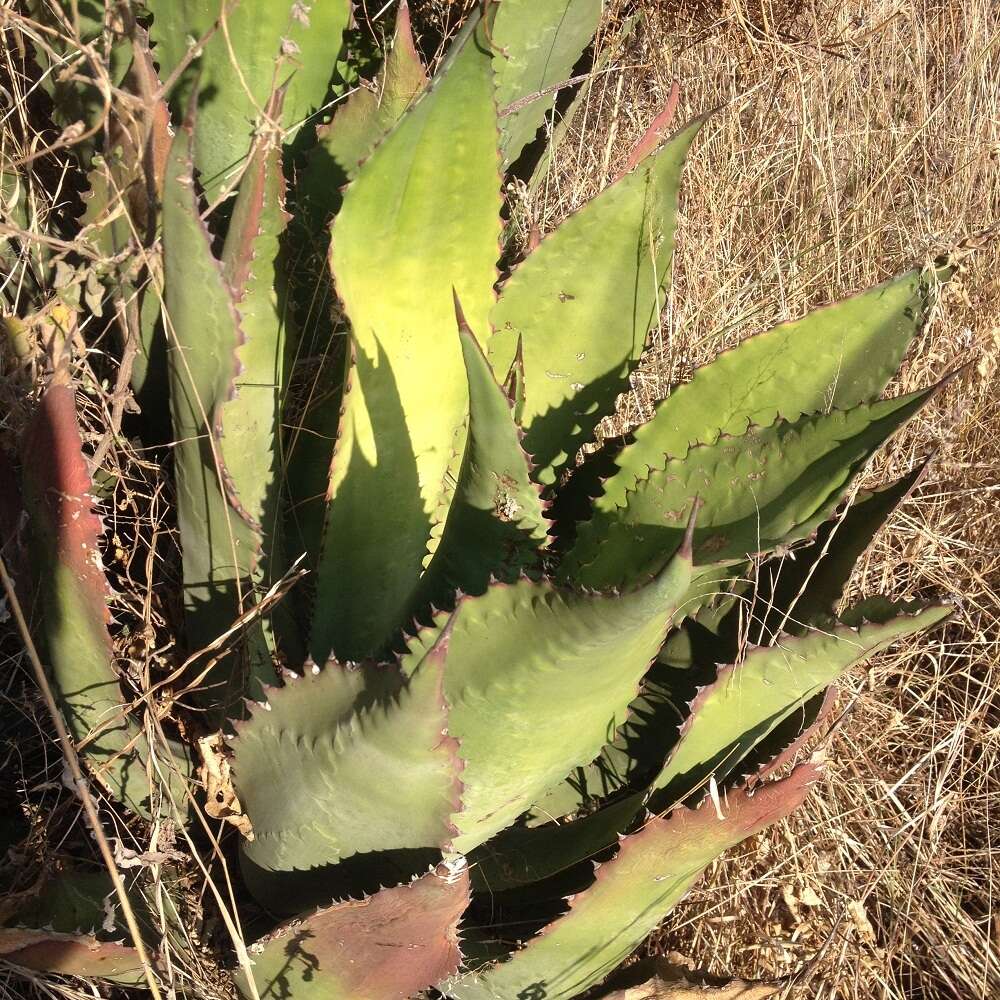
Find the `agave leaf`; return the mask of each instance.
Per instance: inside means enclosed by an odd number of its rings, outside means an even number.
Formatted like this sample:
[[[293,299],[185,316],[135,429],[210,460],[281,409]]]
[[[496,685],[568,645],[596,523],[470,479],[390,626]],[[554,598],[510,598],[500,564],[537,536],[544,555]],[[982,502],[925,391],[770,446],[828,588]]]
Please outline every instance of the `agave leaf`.
[[[589,70],[589,77],[581,86],[555,125],[528,182],[529,191],[534,195],[548,177],[557,152],[571,134],[573,124],[580,112],[588,107],[594,83],[599,80],[612,60],[620,56],[623,48],[640,18],[639,12],[622,15],[616,28],[607,35],[602,32],[600,44],[595,47],[594,58]]]
[[[99,940],[94,934],[65,933],[44,929],[4,927],[0,929],[0,958],[3,962],[40,972],[71,975],[83,978],[102,978],[126,985],[138,985],[144,981],[143,967],[136,950],[125,943]]]
[[[194,86],[198,91],[196,165],[209,200],[213,200],[224,187],[236,180],[272,92],[287,84],[283,112],[277,124],[289,130],[319,108],[326,98],[342,38],[350,17],[350,0],[327,0],[307,6],[292,0],[269,0],[265,3],[245,2],[223,6],[216,0],[146,0],[146,7],[153,15],[150,33],[162,77],[167,80],[188,55],[189,41],[213,32],[200,53],[184,71],[171,96],[175,109],[187,109]],[[219,20],[222,9],[226,11],[224,27]]]
[[[751,796],[744,789],[729,793],[723,805],[725,819],[718,818],[712,801],[705,801],[696,811],[680,807],[666,817],[651,817],[639,832],[623,839],[616,857],[598,868],[593,886],[572,898],[569,910],[502,964],[442,983],[439,989],[454,1000],[514,1000],[518,997],[544,996],[548,1000],[574,997],[604,979],[661,921],[694,884],[704,869],[722,852],[792,812],[803,801],[818,772],[812,765],[804,765],[783,781],[764,785]]]
[[[335,107],[333,120],[317,129],[317,144],[311,152],[301,184],[300,194],[308,203],[309,214],[324,225],[340,205],[340,189],[344,182],[355,177],[362,162],[366,160],[381,139],[393,128],[416,97],[427,85],[428,80],[424,66],[413,40],[408,4],[403,0],[397,11],[394,36],[391,48],[372,86],[359,85],[342,104]]]
[[[23,488],[36,553],[35,566],[41,588],[44,635],[48,661],[61,710],[75,741],[85,744],[83,752],[92,771],[111,794],[141,816],[151,817],[151,779],[146,770],[150,747],[124,706],[108,628],[110,593],[102,565],[99,544],[102,527],[92,505],[92,484],[83,455],[72,388],[56,382],[46,391],[24,441]],[[184,802],[183,782],[189,766],[183,748],[175,747],[175,766],[181,770],[171,778],[171,792],[177,802]]]
[[[504,168],[510,166],[533,138],[556,99],[556,91],[545,92],[571,77],[572,71],[593,38],[602,12],[602,0],[505,0],[497,11],[491,31],[491,38],[496,48],[493,62],[497,80],[497,100],[501,113],[501,131],[500,146]]]
[[[286,358],[285,260],[279,241],[289,219],[284,209],[285,191],[280,145],[267,135],[254,145],[238,192],[221,259],[223,275],[236,300],[243,340],[236,349],[239,367],[234,396],[223,401],[219,415],[224,459],[234,490],[246,515],[260,526],[262,534],[273,535],[273,513],[267,517],[268,498],[276,488],[278,408],[285,380]],[[281,116],[281,92],[268,108],[273,117]]]
[[[442,691],[442,669],[448,638],[446,634],[426,655],[407,684],[390,668],[351,671],[334,663],[269,693],[269,701],[238,726],[233,772],[236,791],[254,827],[254,839],[244,846],[249,861],[267,870],[305,870],[334,862],[361,852],[446,847],[453,833],[448,817],[458,809],[461,784],[454,740],[445,735],[448,727],[447,708]]]
[[[759,570],[754,598],[747,611],[745,626],[753,643],[765,644],[782,631],[798,633],[835,612],[856,564],[877,533],[896,509],[911,493],[925,473],[928,463],[923,463],[897,482],[873,491],[861,491],[844,512],[822,525],[812,545],[793,551],[794,558],[785,557],[768,561]]]
[[[287,382],[290,309],[287,302],[286,261],[281,241],[289,218],[284,208],[285,184],[281,162],[281,147],[271,136],[257,139],[239,188],[222,255],[223,274],[235,296],[243,339],[237,350],[238,374],[234,381],[234,394],[222,402],[217,419],[222,458],[230,480],[230,488],[244,514],[260,536],[260,555],[255,568],[257,578],[269,587],[284,570],[280,516],[282,498],[280,441],[281,409]],[[290,632],[291,621],[283,608],[279,612],[287,655],[301,656],[302,646]],[[284,92],[278,91],[267,110],[273,119],[280,116]],[[276,644],[268,621],[260,623],[272,653]]]
[[[133,947],[109,938],[123,932],[117,925],[115,905],[113,885],[107,872],[65,871],[50,879],[36,896],[18,909],[13,924],[0,928],[0,960],[38,971],[108,979],[127,985],[143,982],[144,976],[138,955]],[[108,930],[105,926],[110,918],[116,925]]]
[[[470,408],[466,451],[442,536],[420,585],[417,606],[447,601],[457,589],[470,595],[484,592],[492,577],[510,580],[537,562],[537,551],[547,539],[547,524],[537,486],[531,481],[529,461],[521,446],[520,433],[512,418],[512,406],[497,382],[478,342],[459,311],[460,337],[468,377]]]
[[[739,436],[751,425],[769,426],[778,418],[793,422],[804,414],[850,407],[877,399],[899,366],[910,343],[921,328],[933,299],[936,282],[949,276],[946,269],[928,272],[913,270],[893,280],[752,337],[720,355],[660,403],[652,419],[634,431],[634,441],[618,457],[619,472],[605,484],[604,495],[595,502],[598,510],[607,512],[622,504],[636,480],[663,468],[669,459],[682,458],[692,445],[712,443],[720,434]]]
[[[714,662],[700,654],[697,664],[690,663],[681,668],[665,662],[662,649],[657,660],[646,674],[639,694],[629,706],[627,720],[591,763],[574,769],[564,781],[552,788],[532,806],[530,825],[537,826],[582,810],[588,811],[614,794],[624,790],[641,792],[661,769],[686,713],[686,705],[696,694],[699,686],[714,677]],[[502,844],[503,834],[497,841]]]
[[[823,630],[792,637],[782,637],[776,645],[752,649],[741,662],[721,667],[714,682],[698,691],[678,743],[652,786],[657,793],[656,800],[665,804],[679,801],[713,776],[721,782],[760,741],[847,670],[904,636],[915,634],[945,619],[952,612],[947,606],[933,606],[915,613],[899,607],[893,617],[884,616],[880,622],[864,622],[856,628],[835,623]]]
[[[803,702],[754,747],[751,753],[740,763],[738,771],[732,773],[746,777],[751,785],[772,777],[794,761],[816,735],[822,724],[834,713],[839,696],[839,688],[834,684]]]
[[[678,188],[685,155],[703,122],[699,119],[675,135],[656,153],[572,215],[517,267],[502,289],[492,317],[496,331],[488,347],[493,368],[503,371],[511,364],[519,337],[523,340],[526,400],[524,410],[525,446],[536,462],[538,481],[549,485],[614,406],[645,346],[649,332],[657,324],[669,284]]]
[[[444,691],[449,708],[449,733],[459,741],[463,770],[462,812],[453,818],[459,833],[454,842],[455,850],[467,852],[504,828],[574,767],[592,760],[624,718],[624,712],[663,639],[667,623],[688,583],[691,562],[684,548],[656,579],[635,591],[621,595],[566,594],[545,581],[492,586],[482,597],[462,599],[446,626],[450,630]],[[403,663],[404,672],[421,659],[423,649],[441,634],[439,626],[414,639]]]
[[[341,657],[358,658],[384,646],[402,623],[430,545],[432,521],[443,516],[450,490],[445,481],[464,448],[464,425],[468,409],[468,390],[460,342],[454,337],[453,290],[459,295],[473,330],[487,331],[500,229],[495,120],[489,50],[477,32],[455,44],[443,70],[371,156],[349,188],[334,225],[331,265],[357,348],[357,364],[345,393],[345,412],[333,462],[325,547],[318,570],[318,601],[325,611],[316,621],[311,646],[318,662],[333,648]]]
[[[286,923],[251,947],[254,981],[260,998],[294,997],[301,1000],[405,1000],[446,977],[458,967],[461,957],[457,940],[457,924],[469,901],[468,872],[442,866],[407,885],[384,889],[367,898],[341,902]],[[236,975],[236,983],[244,997],[254,996],[243,970]]]
[[[768,427],[755,428],[741,437],[722,435],[714,444],[694,446],[684,459],[673,459],[634,483],[624,508],[598,508],[591,521],[580,527],[576,542],[562,565],[564,574],[577,576],[587,586],[616,585],[654,569],[675,546],[682,530],[681,519],[697,495],[702,502],[695,540],[696,563],[742,562],[747,556],[807,536],[836,509],[854,479],[878,448],[950,380],[946,379],[932,388],[847,410],[806,416],[792,423],[780,419]]]
[[[244,343],[231,288],[211,251],[209,236],[201,220],[192,174],[190,131],[182,127],[172,143],[164,187],[163,234],[166,293],[165,302],[178,517],[183,558],[184,596],[189,648],[197,651],[227,631],[240,612],[252,608],[252,577],[261,545],[259,522],[245,510],[235,492],[218,437],[220,412],[232,395],[237,371],[237,350]],[[222,684],[221,692],[211,691],[219,706],[229,709],[245,687],[242,667],[231,656],[220,663],[208,677],[208,685]],[[250,675],[257,683],[273,682],[275,676],[267,649],[250,635]]]
[[[639,792],[613,802],[594,813],[563,823],[549,823],[540,827],[511,827],[498,835],[471,856],[473,887],[482,892],[495,893],[535,883],[565,870],[582,861],[595,856],[615,843],[642,810],[644,801],[644,794]]]

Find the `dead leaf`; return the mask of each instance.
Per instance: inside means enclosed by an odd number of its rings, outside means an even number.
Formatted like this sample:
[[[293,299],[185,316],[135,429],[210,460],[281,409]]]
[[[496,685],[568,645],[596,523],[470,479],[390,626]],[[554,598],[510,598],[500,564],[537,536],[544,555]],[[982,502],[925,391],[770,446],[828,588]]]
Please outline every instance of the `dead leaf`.
[[[784,986],[782,982],[749,982],[739,979],[726,981],[707,976],[688,967],[689,960],[683,956],[673,954],[643,961],[620,973],[615,984],[625,987],[603,995],[602,1000],[764,1000],[777,996]],[[672,959],[681,958],[680,965]]]
[[[863,941],[873,946],[876,942],[876,936],[875,931],[867,915],[864,905],[861,901],[855,900],[847,904],[847,910],[855,927]]]
[[[753,983],[740,980],[734,980],[724,986],[704,986],[694,985],[687,982],[671,982],[656,978],[643,984],[607,995],[603,1000],[763,1000],[776,996],[782,987],[778,984],[768,983]]]
[[[206,792],[205,810],[209,816],[227,821],[233,825],[249,840],[255,839],[249,818],[244,814],[239,800],[232,785],[230,762],[224,746],[221,731],[198,739],[198,749],[202,759],[199,775]]]

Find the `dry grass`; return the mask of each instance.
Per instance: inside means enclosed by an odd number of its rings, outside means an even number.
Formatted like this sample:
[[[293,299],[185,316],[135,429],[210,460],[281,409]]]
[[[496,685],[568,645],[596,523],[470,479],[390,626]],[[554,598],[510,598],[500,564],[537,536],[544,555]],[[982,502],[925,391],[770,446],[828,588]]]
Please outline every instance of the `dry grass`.
[[[651,944],[718,972],[754,976],[796,973],[797,995],[813,998],[991,998],[1000,995],[1000,917],[993,912],[992,889],[1000,874],[992,809],[1000,800],[1000,400],[1000,256],[986,240],[967,261],[901,374],[898,390],[920,387],[960,364],[972,364],[960,381],[890,446],[871,473],[875,481],[899,475],[937,449],[929,478],[878,539],[856,575],[857,591],[951,598],[957,613],[946,629],[879,658],[864,676],[853,677],[841,701],[843,719],[823,746],[829,762],[825,784],[792,821],[720,863]],[[709,3],[686,0],[644,0],[634,38],[592,90],[575,135],[527,211],[545,228],[600,189],[667,98],[672,79],[681,82],[680,120],[720,106],[695,146],[687,171],[672,291],[658,338],[620,418],[628,423],[722,346],[951,250],[1000,219],[1000,12],[992,0],[946,3],[923,0],[762,0]]]
[[[969,239],[1000,221],[1000,15],[992,0],[940,3],[923,0],[610,0],[600,46],[610,45],[620,17],[639,12],[636,31],[594,82],[572,136],[536,193],[525,197],[516,221],[549,228],[604,185],[667,97],[673,79],[681,82],[680,120],[719,106],[694,149],[687,172],[672,289],[660,331],[618,419],[633,422],[695,366],[742,337],[942,253],[959,250],[965,264],[902,373],[898,389],[920,387],[958,364],[971,363],[963,378],[918,418],[871,470],[875,480],[898,475],[937,448],[930,476],[882,533],[856,576],[858,591],[954,598],[957,613],[946,629],[882,657],[851,682],[841,700],[842,717],[823,747],[829,760],[825,783],[793,820],[719,863],[650,945],[714,972],[752,977],[793,974],[799,997],[901,1000],[992,998],[1000,994],[1000,920],[991,909],[996,863],[991,811],[1000,784],[1000,573],[1000,376],[1000,257],[987,242],[972,255]],[[167,642],[178,612],[153,591],[148,565],[173,558],[164,512],[164,472],[125,447],[112,453],[121,477],[111,504],[119,617],[136,638],[128,656],[143,665],[140,682],[172,656]],[[59,787],[60,761],[37,737],[44,723],[35,703],[25,698],[19,653],[5,646],[4,720],[18,716],[0,764],[20,774],[38,840],[54,845],[35,868],[90,847],[75,824],[73,802]],[[98,340],[79,369],[92,401],[85,417],[93,445],[100,443],[109,417],[102,381],[115,373]],[[175,982],[208,999],[226,996],[205,949],[193,946],[176,958]],[[0,972],[0,998],[93,996],[91,991]],[[35,135],[23,101],[13,101],[18,127],[4,133],[3,156],[19,156],[56,137]],[[410,0],[426,22],[450,7],[444,0]],[[45,186],[74,211],[74,197],[48,176]],[[117,833],[136,851],[149,847],[122,825]],[[206,880],[194,874],[196,916]],[[59,177],[58,161],[38,165]]]

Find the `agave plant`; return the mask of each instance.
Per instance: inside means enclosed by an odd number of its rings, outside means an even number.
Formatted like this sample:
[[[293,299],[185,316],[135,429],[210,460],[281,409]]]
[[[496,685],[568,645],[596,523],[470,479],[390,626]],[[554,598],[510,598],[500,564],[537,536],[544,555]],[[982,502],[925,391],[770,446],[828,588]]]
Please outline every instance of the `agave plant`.
[[[613,182],[521,257],[504,240],[501,178],[525,155],[598,24],[598,0],[506,0],[469,21],[429,80],[400,7],[394,39],[373,85],[354,85],[349,61],[330,62],[351,20],[347,2],[241,4],[223,13],[208,0],[146,0],[144,12],[95,24],[106,44],[128,50],[118,98],[103,146],[94,151],[80,236],[104,262],[105,296],[122,306],[124,345],[149,439],[168,405],[184,593],[185,692],[198,689],[199,716],[230,742],[204,808],[240,826],[239,865],[260,940],[237,955],[236,984],[247,998],[397,998],[434,990],[456,1000],[575,997],[599,985],[662,921],[716,856],[799,806],[819,771],[812,761],[790,767],[830,709],[836,678],[890,643],[942,621],[948,610],[874,599],[841,608],[853,564],[922,473],[868,493],[855,485],[874,453],[941,388],[882,398],[950,270],[944,265],[915,271],[743,341],[676,387],[641,427],[591,446],[656,328],[668,288],[681,166],[705,119],[667,136],[658,118]],[[21,465],[47,662],[63,713],[97,783],[141,817],[186,819],[193,749],[163,735],[175,703],[121,696],[96,519],[64,353],[34,415]],[[43,895],[0,933],[0,955],[29,967],[139,981],[137,954],[108,930],[107,912],[67,900],[68,888],[90,902],[107,891],[81,877]],[[326,98],[332,75],[341,100],[314,137],[299,123]],[[176,932],[176,920],[150,908],[150,944]],[[328,286],[302,271],[329,256]],[[337,305],[309,302],[316,287],[333,287]],[[179,670],[157,690],[179,692]]]

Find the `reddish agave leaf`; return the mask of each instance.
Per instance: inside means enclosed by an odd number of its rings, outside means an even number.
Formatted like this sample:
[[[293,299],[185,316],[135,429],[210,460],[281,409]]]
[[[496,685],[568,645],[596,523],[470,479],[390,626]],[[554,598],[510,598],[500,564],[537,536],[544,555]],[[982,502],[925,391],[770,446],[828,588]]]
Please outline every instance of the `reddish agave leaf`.
[[[250,948],[256,986],[261,997],[293,997],[302,1000],[403,1000],[447,977],[457,970],[461,957],[457,941],[457,924],[469,901],[469,881],[467,868],[454,873],[447,865],[442,866],[405,886],[382,890],[366,899],[342,901],[303,918],[290,921]],[[236,978],[239,989],[247,997],[252,995],[243,971]]]
[[[124,984],[137,984],[144,979],[142,965],[135,949],[119,942],[104,942],[89,934],[68,934],[51,931],[19,928],[0,928],[0,960],[39,972],[64,974],[87,978],[100,977]]]
[[[710,798],[693,810],[681,806],[666,816],[651,816],[639,832],[623,838],[617,856],[597,868],[595,880],[589,888],[570,898],[570,909],[504,962],[439,987],[453,1000],[492,1000],[497,997],[544,996],[549,1000],[569,1000],[605,979],[662,920],[698,880],[703,870],[720,854],[789,814],[801,804],[819,773],[814,765],[806,763],[782,781],[766,784],[750,795],[744,788],[729,793],[720,804],[721,815]]]
[[[839,688],[834,684],[827,688],[814,720],[796,738],[768,762],[764,764],[748,782],[751,787],[772,777],[784,767],[794,761],[798,754],[817,733],[822,725],[834,711],[839,695]]]
[[[88,634],[87,644],[111,654],[111,645],[106,626],[110,619],[107,603],[110,594],[101,559],[98,542],[102,529],[100,520],[94,512],[91,494],[92,484],[82,451],[82,443],[77,423],[74,393],[68,385],[55,383],[45,392],[26,436],[24,452],[25,490],[30,514],[43,522],[48,541],[60,566],[68,570],[78,585],[76,598],[85,613],[82,617]]]
[[[41,631],[45,641],[45,656],[66,723],[77,742],[87,741],[84,750],[90,768],[111,794],[142,816],[150,816],[150,784],[144,763],[148,750],[145,739],[125,712],[108,628],[110,591],[103,568],[99,546],[102,524],[93,509],[92,487],[77,423],[74,391],[58,379],[46,391],[24,438],[22,473],[25,508],[29,515],[32,538],[32,569],[38,580],[42,601]],[[184,801],[185,752],[179,747],[170,748],[181,771],[170,776],[175,801]]]

